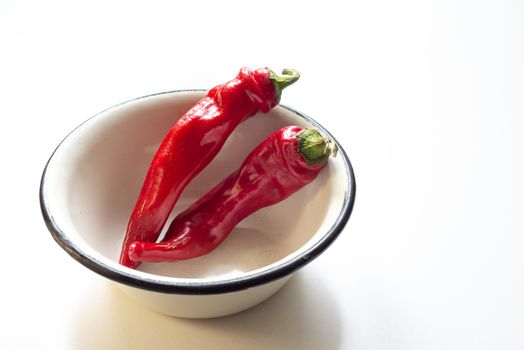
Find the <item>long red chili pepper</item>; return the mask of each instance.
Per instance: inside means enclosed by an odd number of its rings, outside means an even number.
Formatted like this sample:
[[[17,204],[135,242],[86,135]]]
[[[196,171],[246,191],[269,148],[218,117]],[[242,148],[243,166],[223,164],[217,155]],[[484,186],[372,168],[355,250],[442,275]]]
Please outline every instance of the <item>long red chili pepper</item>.
[[[321,169],[326,165],[328,157],[334,150],[333,144],[314,129],[303,129],[297,126],[289,126],[279,130],[267,138],[250,153],[239,169],[224,180],[173,220],[162,242],[136,242],[130,245],[129,255],[132,261],[149,262],[174,261],[201,256],[215,249],[229,234],[239,222],[257,210],[274,204],[283,200],[315,179]]]
[[[162,142],[153,159],[148,171],[138,199],[129,221],[120,257],[120,263],[134,269],[139,263],[130,260],[128,256],[129,247],[133,241],[155,242],[182,191],[192,178],[197,174],[215,157],[228,137],[239,123],[260,111],[267,112],[279,102],[282,89],[299,79],[299,73],[294,70],[284,70],[280,76],[265,67],[254,71],[247,68],[242,68],[236,78],[225,84],[216,86],[190,110],[176,122]]]

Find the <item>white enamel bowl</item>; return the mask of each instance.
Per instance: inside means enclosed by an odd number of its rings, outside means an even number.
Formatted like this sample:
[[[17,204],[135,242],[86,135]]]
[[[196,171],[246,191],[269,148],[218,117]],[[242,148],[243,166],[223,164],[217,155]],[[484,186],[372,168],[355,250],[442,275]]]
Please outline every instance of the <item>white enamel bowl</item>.
[[[241,222],[221,246],[206,256],[174,263],[144,264],[137,270],[126,268],[116,263],[125,229],[150,161],[160,142],[173,123],[204,95],[203,91],[188,90],[162,93],[131,100],[103,111],[85,122],[66,137],[52,155],[42,175],[40,199],[44,219],[53,237],[63,249],[84,266],[116,283],[131,297],[156,311],[174,316],[200,318],[223,316],[249,308],[268,298],[284,285],[294,272],[308,263],[325,250],[341,232],[350,216],[355,196],[355,182],[350,162],[341,146],[337,144],[339,151],[315,181],[283,202],[261,210]],[[251,150],[274,131],[286,125],[313,126],[325,134],[331,136],[325,129],[312,119],[289,108],[280,106],[265,114],[259,114],[242,123],[230,137],[219,154],[206,169],[193,180],[183,193],[173,213],[179,212],[210,189],[216,183],[236,169]]]

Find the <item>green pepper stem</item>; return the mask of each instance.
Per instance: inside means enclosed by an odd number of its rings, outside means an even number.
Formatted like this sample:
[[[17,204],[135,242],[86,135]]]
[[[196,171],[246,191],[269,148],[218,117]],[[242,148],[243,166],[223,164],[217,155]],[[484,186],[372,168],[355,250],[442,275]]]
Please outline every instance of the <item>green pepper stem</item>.
[[[334,142],[330,139],[323,136],[320,132],[315,129],[306,128],[296,135],[298,142],[298,151],[304,158],[308,165],[314,165],[327,162],[329,156],[336,156],[337,148]]]
[[[270,69],[270,76],[269,78],[272,82],[275,88],[275,96],[277,105],[280,101],[281,95],[283,89],[297,81],[300,77],[300,73],[296,70],[292,69],[282,69],[282,75],[277,74]]]

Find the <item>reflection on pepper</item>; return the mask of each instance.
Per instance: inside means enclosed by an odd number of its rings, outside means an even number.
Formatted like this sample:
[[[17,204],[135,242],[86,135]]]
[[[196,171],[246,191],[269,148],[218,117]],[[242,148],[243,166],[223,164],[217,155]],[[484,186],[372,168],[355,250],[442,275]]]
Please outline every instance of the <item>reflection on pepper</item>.
[[[162,242],[136,242],[131,244],[129,252],[130,260],[138,262],[152,262],[173,261],[197,257],[211,252],[225,239],[237,224],[255,211],[282,201],[314,180],[320,171],[327,163],[328,157],[335,152],[332,142],[313,129],[305,129],[295,126],[289,126],[279,130],[266,139],[251,152],[238,170],[225,179],[173,220]]]
[[[192,178],[198,174],[216,155],[222,147],[227,138],[242,121],[260,111],[267,112],[278,104],[282,89],[296,81],[299,77],[298,71],[284,70],[281,76],[264,67],[253,71],[247,68],[242,68],[236,78],[225,84],[217,86],[210,90],[207,95],[174,124],[161,144],[153,159],[145,178],[142,188],[128,224],[119,262],[127,267],[136,268],[139,263],[129,259],[128,250],[133,241],[156,242],[162,229],[182,191]]]

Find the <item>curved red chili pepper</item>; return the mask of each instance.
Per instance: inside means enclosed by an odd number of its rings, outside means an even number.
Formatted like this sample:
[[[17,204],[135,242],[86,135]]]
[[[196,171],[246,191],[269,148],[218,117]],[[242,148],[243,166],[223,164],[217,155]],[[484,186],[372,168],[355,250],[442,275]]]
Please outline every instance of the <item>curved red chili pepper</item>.
[[[216,86],[186,114],[176,122],[160,145],[149,168],[138,199],[129,221],[120,258],[120,263],[134,269],[139,263],[129,260],[128,249],[133,241],[155,242],[182,191],[192,178],[196,175],[215,157],[228,137],[239,123],[260,111],[267,112],[278,103],[282,89],[296,81],[299,77],[298,71],[284,70],[282,75],[277,75],[265,67],[254,71],[247,68],[242,68],[236,78],[223,85]]]
[[[239,169],[232,174],[174,219],[161,243],[145,242],[135,242],[130,247],[129,254],[132,261],[150,262],[173,261],[197,257],[210,252],[222,242],[239,222],[257,210],[274,204],[283,200],[315,179],[322,168],[326,165],[328,156],[334,151],[331,141],[323,137],[315,129],[303,129],[297,126],[290,126],[278,130],[256,147],[248,156]]]

